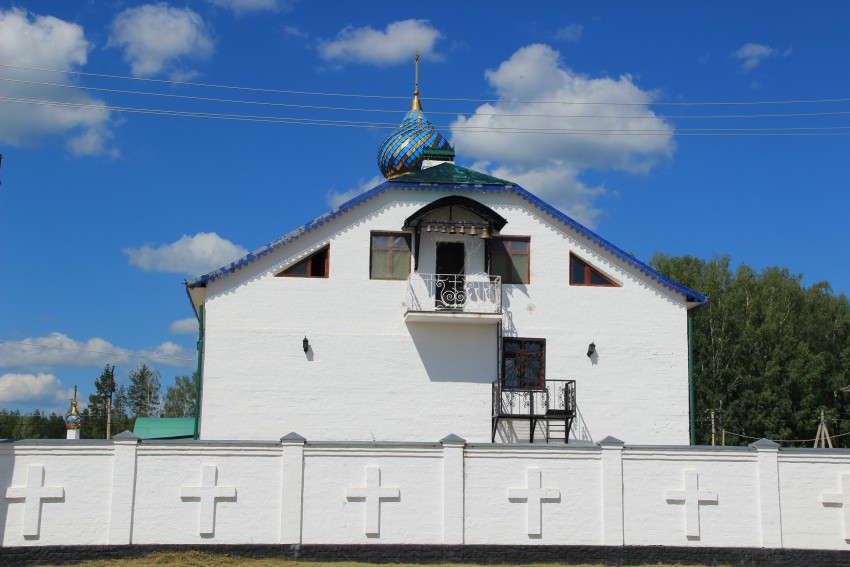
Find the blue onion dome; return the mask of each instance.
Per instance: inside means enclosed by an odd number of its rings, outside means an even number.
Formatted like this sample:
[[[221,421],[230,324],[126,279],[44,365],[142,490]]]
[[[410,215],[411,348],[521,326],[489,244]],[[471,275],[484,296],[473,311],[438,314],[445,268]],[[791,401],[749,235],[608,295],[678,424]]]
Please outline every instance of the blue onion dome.
[[[381,145],[378,154],[378,165],[385,178],[390,179],[403,174],[420,170],[423,159],[423,150],[427,148],[433,148],[445,150],[451,149],[449,142],[435,129],[422,111],[417,88],[415,92],[411,108],[398,128],[385,139]]]

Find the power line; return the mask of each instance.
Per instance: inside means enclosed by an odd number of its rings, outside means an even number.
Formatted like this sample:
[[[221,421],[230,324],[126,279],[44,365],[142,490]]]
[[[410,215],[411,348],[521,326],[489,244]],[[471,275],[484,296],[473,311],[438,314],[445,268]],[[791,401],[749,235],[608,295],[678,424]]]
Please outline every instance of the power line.
[[[817,440],[813,438],[811,439],[806,439],[784,440],[783,439],[773,440],[774,442],[783,443],[802,443],[813,442]],[[755,437],[741,434],[726,430],[725,431],[726,434],[733,435],[743,438],[757,440],[761,437]],[[834,435],[829,436],[834,439],[840,437],[850,435],[850,432]]]
[[[518,134],[581,135],[692,136],[843,136],[850,135],[850,126],[818,127],[737,128],[651,129],[588,129],[526,128],[473,126],[453,127],[454,131],[491,132]],[[108,105],[7,97],[0,97],[0,102],[53,106],[120,112],[239,121],[376,129],[392,129],[398,126],[394,123],[381,123],[375,122],[245,115],[183,111],[115,106]],[[436,125],[442,129],[448,125]]]
[[[66,347],[62,347],[53,345],[45,345],[20,341],[16,341],[0,339],[2,343],[16,344],[41,348],[72,351],[119,356],[133,357],[153,359],[172,360],[188,361],[195,362],[194,358],[173,357],[151,354],[140,354],[123,352],[107,351],[100,351],[96,350]]]
[[[195,101],[302,109],[311,110],[400,114],[399,109],[346,107],[300,104],[197,96],[88,86],[37,81],[0,77],[0,81],[58,88],[165,98]],[[535,118],[604,119],[731,119],[780,118],[845,116],[850,115],[850,111],[832,111],[825,112],[753,114],[737,115],[664,115],[649,114],[645,115],[595,114],[566,114],[483,112],[475,112],[474,116],[520,117]],[[461,111],[429,111],[428,115],[447,115],[452,116],[466,114]]]
[[[424,100],[452,102],[494,103],[545,104],[620,106],[738,106],[809,104],[840,103],[850,102],[850,98],[797,100],[729,101],[665,102],[560,101],[487,99],[449,97],[420,97]],[[251,87],[146,78],[35,67],[0,63],[0,67],[6,68],[115,79],[165,84],[281,94],[392,100],[409,100],[410,96],[375,95],[313,91],[305,91]]]

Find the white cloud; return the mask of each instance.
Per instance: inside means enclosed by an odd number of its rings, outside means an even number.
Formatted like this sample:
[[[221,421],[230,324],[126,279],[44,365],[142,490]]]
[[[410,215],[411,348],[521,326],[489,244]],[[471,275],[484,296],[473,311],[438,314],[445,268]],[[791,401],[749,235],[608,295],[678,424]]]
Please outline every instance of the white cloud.
[[[73,399],[73,388],[69,389],[64,387],[60,380],[52,374],[41,373],[37,374],[20,374],[8,373],[0,375],[0,403],[17,402],[44,402],[51,403],[67,401]]]
[[[326,195],[326,201],[330,207],[334,209],[357,196],[375,187],[386,180],[383,177],[378,175],[366,181],[360,180],[357,187],[341,192],[333,190],[329,190]]]
[[[355,28],[350,26],[341,30],[335,39],[320,42],[319,51],[321,57],[327,60],[337,60],[380,65],[388,65],[411,61],[415,51],[420,50],[422,57],[434,60],[442,58],[435,50],[435,43],[444,36],[426,20],[416,19],[409,19],[389,23],[383,31],[368,27]]]
[[[589,187],[578,179],[579,170],[563,163],[553,163],[546,165],[530,168],[519,166],[501,166],[490,169],[489,173],[497,177],[515,182],[550,204],[565,212],[571,217],[589,228],[594,228],[602,211],[593,205],[593,200],[606,193],[605,187]]]
[[[201,233],[191,236],[185,235],[175,242],[156,247],[146,244],[138,248],[126,248],[122,250],[129,258],[130,264],[146,271],[181,273],[193,275],[206,273],[221,267],[247,254],[246,249],[220,237],[215,233]]]
[[[198,334],[198,320],[193,317],[182,319],[173,321],[169,327],[169,332],[176,334]]]
[[[109,45],[124,48],[124,58],[131,66],[132,75],[143,77],[148,77],[166,73],[175,80],[191,77],[195,72],[182,65],[185,59],[201,59],[210,56],[214,49],[214,42],[209,28],[200,15],[189,8],[174,8],[164,3],[158,3],[129,8],[118,14],[112,22]]]
[[[0,343],[0,368],[45,371],[60,367],[97,368],[102,367],[105,363],[116,364],[124,362],[134,366],[146,359],[151,365],[163,365],[177,367],[192,367],[195,353],[169,341],[148,349],[129,349],[116,346],[101,338],[93,338],[86,341],[77,341],[58,331],[45,336],[24,339],[19,342],[8,342]]]
[[[762,44],[748,43],[732,54],[733,57],[742,61],[741,65],[744,71],[750,71],[758,66],[763,60],[780,55],[779,50],[770,47]],[[786,56],[791,51],[786,51],[785,54]]]
[[[0,80],[0,96],[19,99],[40,100],[60,100],[76,104],[94,105],[96,108],[78,108],[7,102],[0,104],[0,142],[16,145],[35,145],[44,137],[54,135],[71,135],[67,142],[70,151],[76,155],[117,154],[107,144],[113,136],[109,129],[110,115],[103,102],[80,91]],[[21,9],[0,10],[0,62],[19,66],[47,68],[65,71],[77,70],[85,64],[90,45],[81,26],[50,16],[33,15]],[[12,79],[74,85],[77,80],[73,75],[50,74],[49,78],[39,72],[5,68],[2,76]]]
[[[460,155],[495,164],[490,171],[495,175],[515,181],[560,208],[592,225],[600,211],[593,206],[594,199],[606,191],[602,188],[586,187],[579,179],[581,172],[588,169],[617,169],[632,173],[646,173],[658,162],[671,157],[674,149],[673,128],[649,108],[654,96],[635,85],[629,76],[594,78],[576,73],[561,65],[559,53],[547,45],[536,44],[521,48],[495,70],[488,70],[485,75],[499,97],[498,102],[481,105],[471,117],[459,117],[451,125],[453,138]],[[652,130],[653,134],[631,134],[627,132]],[[535,104],[527,101],[551,101],[547,104]],[[504,133],[505,128],[525,133]],[[600,134],[584,133],[578,131],[605,132]],[[559,133],[543,133],[554,129]],[[620,103],[620,106],[599,103]]]
[[[239,15],[258,12],[267,11],[287,10],[291,8],[288,2],[276,0],[207,0],[212,4],[229,9]]]
[[[293,25],[288,25],[283,28],[283,32],[287,35],[291,37],[303,39],[309,38],[310,34],[297,26]]]
[[[573,23],[560,27],[556,32],[556,39],[564,41],[575,42],[579,41],[582,37],[583,29],[582,25]]]

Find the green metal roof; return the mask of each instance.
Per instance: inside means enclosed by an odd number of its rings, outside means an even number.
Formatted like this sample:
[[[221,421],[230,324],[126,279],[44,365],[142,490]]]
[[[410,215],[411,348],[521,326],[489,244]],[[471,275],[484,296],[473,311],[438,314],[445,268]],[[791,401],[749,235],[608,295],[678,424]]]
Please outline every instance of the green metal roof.
[[[445,158],[455,158],[455,152],[453,148],[444,149],[440,148],[429,148],[424,148],[422,153],[423,159],[434,158],[432,157]]]
[[[442,184],[490,185],[498,185],[511,187],[517,184],[447,162],[439,165],[396,177],[389,180],[393,183]]]
[[[181,418],[161,418],[141,417],[136,419],[134,426],[134,434],[143,439],[181,439],[194,437],[195,417]]]

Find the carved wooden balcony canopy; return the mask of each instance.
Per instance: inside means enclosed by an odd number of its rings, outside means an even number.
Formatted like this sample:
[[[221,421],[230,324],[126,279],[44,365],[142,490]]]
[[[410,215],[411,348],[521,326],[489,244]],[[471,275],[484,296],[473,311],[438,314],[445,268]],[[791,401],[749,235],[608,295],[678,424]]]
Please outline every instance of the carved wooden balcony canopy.
[[[457,195],[452,195],[434,201],[422,207],[412,215],[406,219],[402,228],[405,229],[416,229],[422,222],[423,217],[432,212],[439,209],[449,207],[455,207],[467,210],[482,218],[484,222],[497,231],[501,231],[508,221],[490,208],[468,197]]]

